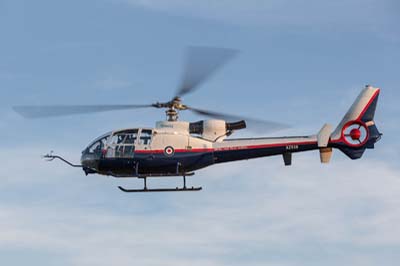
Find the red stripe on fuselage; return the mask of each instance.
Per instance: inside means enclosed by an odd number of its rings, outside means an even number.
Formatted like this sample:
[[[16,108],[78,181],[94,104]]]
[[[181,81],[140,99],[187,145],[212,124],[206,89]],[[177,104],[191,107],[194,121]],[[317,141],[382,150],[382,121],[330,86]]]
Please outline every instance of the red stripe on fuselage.
[[[207,149],[177,149],[176,148],[175,153],[182,153],[187,152],[185,153],[192,152],[211,152],[215,150],[211,148]],[[164,153],[164,150],[135,150],[135,153],[144,153],[142,154],[151,153]]]
[[[298,145],[317,144],[317,142],[315,141],[304,141],[302,142],[292,142],[282,143],[262,144],[256,145],[238,146],[234,146],[215,148],[211,148],[201,149],[203,148],[195,149],[177,149],[176,148],[175,153],[192,153],[190,152],[197,153],[206,152],[223,151],[244,150],[260,149],[265,148],[269,148],[285,146],[292,145]],[[143,154],[152,153],[164,153],[164,150],[136,150],[135,153]]]
[[[292,142],[282,143],[262,144],[257,145],[239,146],[235,146],[216,148],[215,151],[223,151],[242,150],[246,150],[257,149],[268,148],[284,146],[293,145],[300,145],[315,144],[318,142],[314,141],[304,141],[302,142]]]

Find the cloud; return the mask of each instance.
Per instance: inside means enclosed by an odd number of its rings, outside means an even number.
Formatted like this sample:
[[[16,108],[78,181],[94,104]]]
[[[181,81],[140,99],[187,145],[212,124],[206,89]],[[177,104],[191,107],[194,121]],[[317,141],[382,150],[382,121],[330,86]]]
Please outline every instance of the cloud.
[[[57,255],[67,265],[130,265],[134,264],[151,265],[272,265],[309,265],[308,256],[312,256],[317,265],[323,261],[330,265],[345,264],[360,265],[367,258],[371,261],[385,261],[385,252],[368,252],[394,248],[400,245],[400,230],[396,229],[400,221],[399,203],[400,181],[397,168],[366,158],[355,162],[336,154],[331,165],[319,165],[317,152],[294,156],[294,166],[284,167],[279,157],[216,166],[202,171],[187,181],[191,184],[200,183],[205,189],[198,193],[186,193],[139,195],[124,194],[117,191],[114,186],[123,183],[127,187],[133,180],[119,180],[98,176],[82,177],[70,177],[75,171],[60,165],[46,165],[47,169],[34,172],[35,162],[27,156],[22,158],[27,169],[26,178],[30,179],[25,188],[31,195],[19,202],[11,198],[4,198],[5,192],[12,187],[9,182],[0,187],[1,200],[0,207],[0,248],[30,249]],[[16,166],[11,163],[4,174],[12,176]],[[24,187],[24,180],[17,177],[14,183]],[[43,178],[38,187],[33,183]],[[151,180],[151,185],[161,181]],[[394,254],[389,259],[399,256]]]

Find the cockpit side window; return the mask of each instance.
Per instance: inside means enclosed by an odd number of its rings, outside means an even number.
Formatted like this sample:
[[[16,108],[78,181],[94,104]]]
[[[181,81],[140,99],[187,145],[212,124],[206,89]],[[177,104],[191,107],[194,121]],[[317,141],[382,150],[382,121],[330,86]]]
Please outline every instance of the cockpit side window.
[[[112,139],[111,144],[118,145],[122,145],[126,144],[127,145],[131,145],[135,144],[137,138],[138,132],[137,128],[136,130],[132,130],[120,132],[115,134]]]
[[[125,138],[126,138],[126,135],[122,134],[121,135],[117,135],[117,144],[122,144],[123,143]]]
[[[142,145],[149,145],[151,141],[152,135],[152,130],[143,129],[141,132],[140,137],[139,143]]]
[[[133,157],[135,148],[135,145],[137,141],[138,135],[138,129],[131,129],[127,130],[121,131],[114,133],[110,143],[110,147],[108,148],[107,155],[108,157],[127,158]]]
[[[136,142],[137,136],[138,135],[137,132],[138,131],[127,134],[125,140],[124,139],[124,144],[134,144]]]

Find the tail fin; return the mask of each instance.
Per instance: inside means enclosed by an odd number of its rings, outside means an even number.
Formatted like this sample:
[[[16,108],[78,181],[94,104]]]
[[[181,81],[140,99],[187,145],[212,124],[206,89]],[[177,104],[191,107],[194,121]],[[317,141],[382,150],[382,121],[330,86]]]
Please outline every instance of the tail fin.
[[[375,125],[374,118],[377,103],[380,91],[380,89],[368,85],[359,95],[353,104],[331,136],[330,146],[339,149],[349,157],[352,159],[360,159],[367,148],[371,149],[374,148],[374,144],[380,139],[382,134],[380,133]]]

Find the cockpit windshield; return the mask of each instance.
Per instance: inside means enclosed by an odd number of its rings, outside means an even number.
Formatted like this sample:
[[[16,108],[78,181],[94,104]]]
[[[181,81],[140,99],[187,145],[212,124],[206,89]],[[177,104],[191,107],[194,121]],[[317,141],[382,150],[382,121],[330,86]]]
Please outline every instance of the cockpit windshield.
[[[102,153],[102,151],[105,147],[111,135],[111,132],[101,136],[96,139],[89,145],[87,149],[85,149],[84,153],[88,154],[101,155]]]

